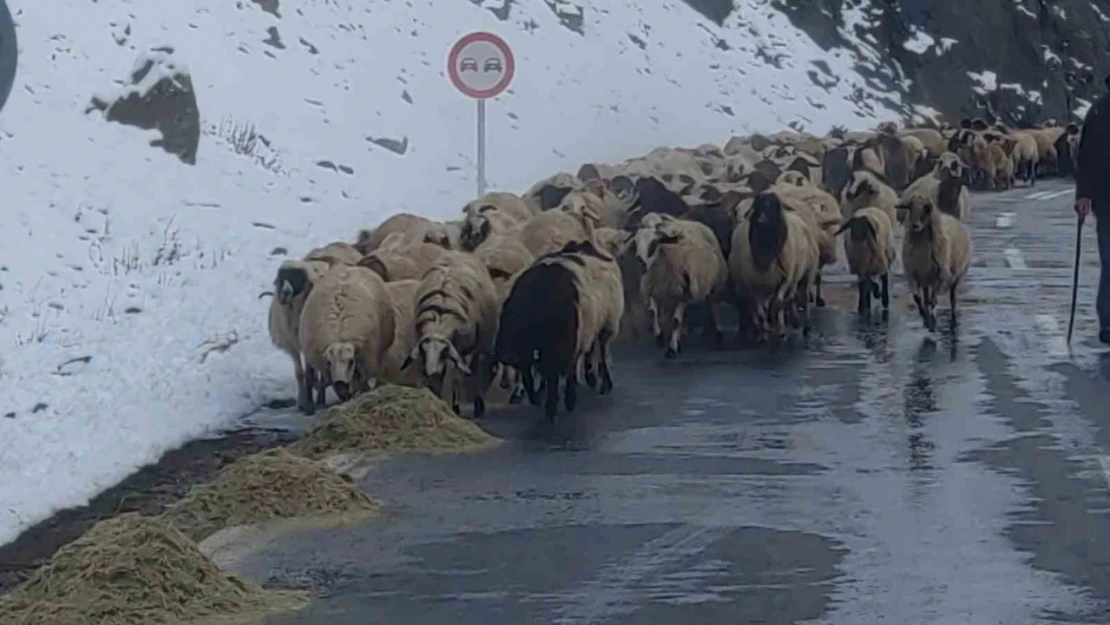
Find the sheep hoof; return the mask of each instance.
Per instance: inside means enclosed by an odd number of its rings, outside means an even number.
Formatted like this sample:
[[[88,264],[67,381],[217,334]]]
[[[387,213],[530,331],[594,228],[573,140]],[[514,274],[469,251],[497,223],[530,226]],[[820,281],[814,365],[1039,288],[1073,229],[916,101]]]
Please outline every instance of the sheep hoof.
[[[510,395],[509,400],[509,405],[518,405],[522,403],[524,399],[524,393],[521,389],[517,389]]]
[[[724,332],[718,329],[714,331],[714,346],[717,348],[723,348],[725,345],[725,336]]]
[[[477,420],[483,418],[486,412],[486,406],[483,397],[475,397],[473,401],[473,419]]]
[[[603,395],[607,394],[612,391],[613,387],[613,382],[611,378],[608,374],[604,374],[602,379],[600,388],[599,392]]]
[[[664,359],[673,359],[677,358],[678,353],[674,348],[668,347],[664,354]]]
[[[662,348],[665,344],[665,337],[661,334],[656,334],[655,337],[655,341],[657,346]]]
[[[452,405],[452,409],[455,415],[461,415],[461,410],[459,404],[456,403]]]
[[[584,378],[586,383],[590,388],[595,389],[597,388],[598,378],[597,374],[591,370],[586,372]]]
[[[816,306],[822,308],[826,306],[826,302],[824,298],[822,297],[816,297],[815,302]]]

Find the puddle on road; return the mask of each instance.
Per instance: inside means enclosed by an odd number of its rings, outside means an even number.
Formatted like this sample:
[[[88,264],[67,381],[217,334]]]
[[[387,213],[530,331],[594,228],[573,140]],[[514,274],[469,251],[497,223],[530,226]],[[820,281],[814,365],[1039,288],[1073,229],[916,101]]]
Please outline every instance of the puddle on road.
[[[759,528],[652,524],[574,526],[483,534],[462,534],[448,541],[405,547],[401,559],[384,564],[372,561],[339,571],[310,566],[275,570],[270,581],[275,587],[323,584],[327,594],[306,611],[274,622],[284,625],[364,625],[369,622],[444,624],[518,625],[522,623],[574,623],[612,621],[626,625],[653,624],[692,620],[707,623],[797,622],[818,617],[829,607],[829,595],[843,551],[838,544],[814,534]]]

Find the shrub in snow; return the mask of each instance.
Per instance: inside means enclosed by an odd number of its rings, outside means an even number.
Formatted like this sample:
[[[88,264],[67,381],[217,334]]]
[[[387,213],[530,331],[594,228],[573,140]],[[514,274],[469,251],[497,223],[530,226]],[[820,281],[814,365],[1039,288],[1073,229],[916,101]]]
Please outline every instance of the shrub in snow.
[[[199,113],[192,81],[187,69],[172,58],[173,46],[155,46],[140,55],[130,73],[128,83],[115,97],[93,96],[89,110],[101,110],[107,120],[148,130],[157,129],[163,137],[151,141],[151,145],[176,155],[186,164],[195,164],[200,134]]]

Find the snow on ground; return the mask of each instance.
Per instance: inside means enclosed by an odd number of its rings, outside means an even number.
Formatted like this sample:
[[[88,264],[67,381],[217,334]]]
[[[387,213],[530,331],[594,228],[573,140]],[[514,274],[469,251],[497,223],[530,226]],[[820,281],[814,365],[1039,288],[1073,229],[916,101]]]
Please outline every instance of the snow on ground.
[[[984,94],[998,90],[997,80],[997,76],[994,72],[986,70],[982,72],[967,72],[968,76],[977,83],[972,89],[977,93]]]
[[[905,49],[920,55],[932,49],[937,43],[930,35],[919,29],[913,28],[911,36],[904,44]]]
[[[480,1],[280,0],[280,18],[247,1],[133,2],[129,0],[11,0],[21,47],[16,88],[0,117],[0,182],[7,203],[0,216],[0,450],[0,544],[61,506],[78,505],[168,449],[233,421],[269,398],[293,396],[290,362],[269,344],[260,292],[268,287],[282,247],[294,256],[404,209],[436,217],[454,216],[473,193],[474,104],[456,93],[445,77],[445,53],[469,29],[501,33],[515,49],[518,70],[510,92],[488,104],[490,186],[521,191],[537,179],[588,160],[619,160],[663,144],[694,145],[749,131],[780,129],[792,121],[820,133],[837,123],[869,128],[892,113],[857,113],[852,91],[870,92],[845,54],[828,55],[759,0],[745,0],[723,30],[685,6],[657,0],[590,0],[576,10],[538,0]],[[141,52],[158,43],[173,46],[176,63],[191,70],[204,130],[195,167],[147,144],[155,133],[113,123],[85,110],[92,94],[118,90]],[[261,135],[253,153],[243,147],[242,130],[252,125]],[[401,155],[370,141],[381,137],[407,147]],[[830,79],[818,86],[812,61],[823,61]]]

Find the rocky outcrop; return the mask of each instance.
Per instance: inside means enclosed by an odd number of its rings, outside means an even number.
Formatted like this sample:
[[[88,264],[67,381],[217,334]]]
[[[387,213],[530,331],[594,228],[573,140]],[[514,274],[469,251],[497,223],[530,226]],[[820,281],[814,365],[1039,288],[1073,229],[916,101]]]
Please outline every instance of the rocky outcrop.
[[[793,22],[826,50],[843,49],[854,55],[860,72],[876,83],[897,88],[904,101],[925,105],[942,113],[949,120],[978,116],[1011,124],[1030,124],[1051,117],[1061,120],[1078,119],[1103,90],[1102,79],[1110,70],[1110,5],[1105,10],[1089,0],[1001,0],[992,2],[959,0],[773,0]]]
[[[168,46],[158,46],[141,55],[132,70],[126,85],[116,97],[93,96],[89,109],[102,111],[106,120],[149,130],[156,129],[162,134],[161,138],[153,140],[151,144],[179,157],[185,163],[195,165],[200,135],[200,117],[192,81],[187,69],[172,58],[173,48]]]

